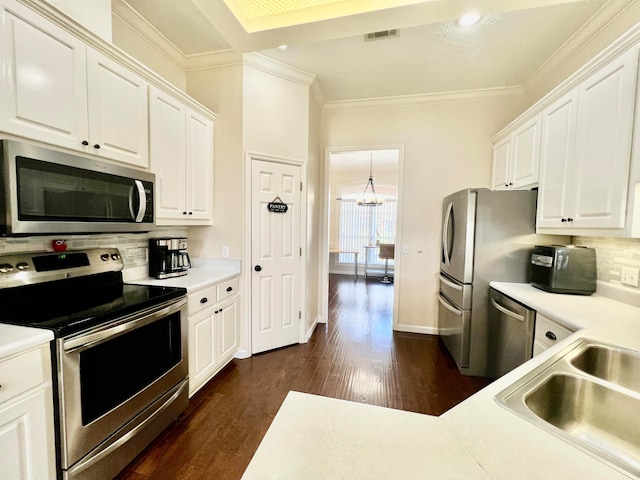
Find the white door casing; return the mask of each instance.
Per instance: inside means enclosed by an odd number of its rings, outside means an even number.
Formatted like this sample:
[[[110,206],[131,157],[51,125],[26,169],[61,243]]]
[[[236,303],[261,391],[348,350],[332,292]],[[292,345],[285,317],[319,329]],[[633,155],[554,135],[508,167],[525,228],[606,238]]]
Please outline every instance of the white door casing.
[[[251,203],[251,242],[252,280],[251,295],[252,353],[257,353],[300,342],[301,226],[301,170],[299,166],[253,159],[251,163],[252,171],[251,190],[252,194]],[[287,211],[283,213],[269,211],[268,204],[279,200],[287,205]]]

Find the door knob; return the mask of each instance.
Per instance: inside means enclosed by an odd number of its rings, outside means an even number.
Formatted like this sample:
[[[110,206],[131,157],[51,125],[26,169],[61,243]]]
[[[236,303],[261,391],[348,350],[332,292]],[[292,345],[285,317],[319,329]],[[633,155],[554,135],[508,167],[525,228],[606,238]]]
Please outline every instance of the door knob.
[[[254,269],[256,272],[260,272],[262,269],[263,268],[259,265],[256,265],[254,268]]]

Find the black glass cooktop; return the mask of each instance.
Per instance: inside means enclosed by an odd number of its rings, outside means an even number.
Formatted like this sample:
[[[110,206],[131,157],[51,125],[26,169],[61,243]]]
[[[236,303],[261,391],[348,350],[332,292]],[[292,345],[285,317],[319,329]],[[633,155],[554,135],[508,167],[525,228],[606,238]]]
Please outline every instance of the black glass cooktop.
[[[56,337],[63,337],[111,322],[117,319],[186,295],[186,290],[182,288],[128,284],[123,283],[121,272],[109,272],[100,274],[66,279],[32,285],[0,289],[0,323],[50,329]]]

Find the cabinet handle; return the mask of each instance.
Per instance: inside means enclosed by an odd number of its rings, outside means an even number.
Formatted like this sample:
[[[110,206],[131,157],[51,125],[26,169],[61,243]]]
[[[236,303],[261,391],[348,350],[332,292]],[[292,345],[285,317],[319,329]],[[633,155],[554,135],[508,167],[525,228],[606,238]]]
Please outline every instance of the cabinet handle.
[[[234,289],[230,286],[228,287],[227,287],[226,291],[229,292],[230,292]]]
[[[513,182],[509,182],[509,186],[512,186],[513,184]]]
[[[200,303],[203,304],[207,303],[208,302],[208,298],[207,297],[203,297],[202,299],[201,297]]]
[[[215,310],[214,313],[214,314],[218,314],[219,312],[219,310]]]
[[[510,185],[507,183],[505,183],[504,186],[507,187]]]
[[[188,213],[185,211],[183,211],[182,214],[185,215]]]
[[[567,217],[567,222],[573,222],[573,220],[570,216],[568,219]]]
[[[95,144],[94,143],[93,148],[98,149],[100,149],[101,148],[99,144]]]
[[[89,145],[89,142],[87,140],[83,140],[82,143],[82,145],[87,146]]]
[[[188,215],[193,215],[193,212],[188,212]]]
[[[556,335],[552,332],[551,331],[547,331],[545,335],[547,338],[554,341],[558,339],[557,338]]]
[[[561,220],[562,224],[563,223],[567,222],[567,219],[563,218]]]

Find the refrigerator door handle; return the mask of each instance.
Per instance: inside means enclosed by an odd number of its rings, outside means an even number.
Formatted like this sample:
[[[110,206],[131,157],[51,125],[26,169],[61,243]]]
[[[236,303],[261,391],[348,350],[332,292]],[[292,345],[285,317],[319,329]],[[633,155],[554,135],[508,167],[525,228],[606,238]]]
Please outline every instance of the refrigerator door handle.
[[[513,318],[519,321],[525,322],[525,317],[514,312],[504,307],[496,302],[494,298],[491,298],[491,301],[494,307],[504,314]]]
[[[449,229],[451,221],[451,217],[453,206],[453,201],[448,206],[445,214],[444,221],[442,237],[442,243],[443,257],[445,265],[450,265],[450,254],[448,246]]]
[[[458,316],[462,316],[463,311],[456,309],[456,308],[452,306],[441,297],[439,297],[439,302],[447,309],[453,313]]]
[[[452,282],[448,280],[441,275],[440,277],[440,281],[449,287],[455,290],[459,291],[463,291],[463,286]]]

